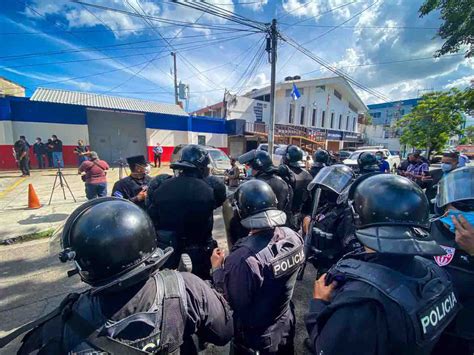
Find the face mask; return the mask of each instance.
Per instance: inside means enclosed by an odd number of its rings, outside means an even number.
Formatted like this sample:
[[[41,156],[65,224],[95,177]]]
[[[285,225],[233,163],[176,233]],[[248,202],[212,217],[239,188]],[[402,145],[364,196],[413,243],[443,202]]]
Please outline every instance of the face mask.
[[[444,217],[440,219],[441,222],[448,226],[450,231],[453,233],[455,232],[455,226],[451,218],[451,216],[455,216],[457,217],[462,215],[467,221],[469,224],[474,225],[474,211],[470,212],[465,212],[457,210],[449,210],[448,214]]]
[[[253,169],[252,168],[248,168],[246,171],[246,176],[248,177],[252,177],[252,173]]]
[[[444,172],[448,172],[452,170],[452,164],[448,163],[442,163],[441,166],[442,171]]]

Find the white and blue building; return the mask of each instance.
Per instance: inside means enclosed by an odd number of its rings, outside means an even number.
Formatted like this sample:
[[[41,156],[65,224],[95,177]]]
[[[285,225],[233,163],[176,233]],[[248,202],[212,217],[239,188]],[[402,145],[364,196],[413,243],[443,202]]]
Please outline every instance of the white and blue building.
[[[12,150],[14,142],[23,134],[32,145],[38,136],[45,142],[54,134],[63,142],[63,153],[66,166],[77,166],[77,157],[73,152],[78,140],[82,139],[92,150],[97,151],[101,158],[111,163],[129,156],[143,154],[152,162],[153,156],[152,150],[158,141],[163,147],[163,161],[169,161],[174,147],[180,144],[207,144],[228,151],[226,121],[218,118],[202,117],[191,117],[178,105],[98,94],[52,89],[38,88],[30,98],[9,96],[0,97],[0,169],[15,169],[16,164]],[[33,166],[36,166],[34,154],[30,154]]]

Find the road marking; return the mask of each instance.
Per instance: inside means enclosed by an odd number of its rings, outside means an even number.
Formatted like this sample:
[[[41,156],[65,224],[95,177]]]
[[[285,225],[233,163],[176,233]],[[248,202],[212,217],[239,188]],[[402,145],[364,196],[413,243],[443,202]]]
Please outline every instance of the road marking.
[[[5,190],[1,192],[0,193],[0,198],[4,197],[7,194],[17,187],[20,184],[27,179],[25,178],[27,177],[22,177]]]

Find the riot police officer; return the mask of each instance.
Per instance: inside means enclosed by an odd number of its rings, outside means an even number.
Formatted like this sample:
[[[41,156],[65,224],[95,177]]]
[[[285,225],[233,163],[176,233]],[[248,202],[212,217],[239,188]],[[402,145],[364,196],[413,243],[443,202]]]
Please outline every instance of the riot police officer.
[[[213,249],[217,246],[217,242],[212,238],[213,222],[213,209],[220,207],[226,198],[226,187],[218,178],[209,175],[209,167],[210,159],[206,150],[197,145],[188,145],[183,147],[180,160],[169,166],[177,173],[177,177],[163,176],[157,177],[150,186],[147,202],[147,209],[156,229],[159,248],[173,247],[175,251],[164,266],[171,268],[176,268],[179,262],[179,258],[182,253],[187,253],[191,258],[193,265],[193,273],[204,279],[208,279],[211,266],[209,260]]]
[[[152,222],[144,211],[129,201],[111,197],[89,201],[78,208],[69,216],[59,237],[61,244],[60,261],[73,261],[76,269],[68,274],[78,273],[82,281],[92,287],[81,294],[70,294],[55,311],[9,335],[9,340],[33,328],[23,339],[19,354],[39,353],[44,354],[109,354],[198,353],[190,336],[197,333],[201,341],[224,345],[232,338],[233,322],[226,300],[195,275],[171,270],[158,270],[172,251],[157,249],[156,238]]]
[[[458,312],[459,304],[448,274],[432,262],[419,256],[430,256],[443,255],[444,251],[429,235],[429,209],[428,202],[422,190],[407,178],[386,174],[361,176],[351,187],[348,198],[353,211],[357,237],[364,246],[366,252],[350,254],[341,259],[331,270],[316,281],[309,312],[306,318],[306,324],[314,350],[319,354],[345,354],[349,353],[366,354],[429,354],[442,333]]]
[[[347,165],[337,164],[323,168],[309,184],[308,189],[314,196],[309,210],[305,211],[307,215],[303,229],[308,240],[308,249],[306,249],[305,255],[318,271],[318,275],[323,274],[345,254],[363,247],[354,235],[354,228],[351,210],[347,203],[347,200],[341,197],[342,192],[347,192],[348,187],[354,182],[354,173]],[[312,247],[317,252],[312,252]]]
[[[250,177],[254,177],[255,179],[263,181],[270,185],[277,198],[278,204],[278,209],[285,212],[287,214],[287,218],[291,218],[291,209],[293,197],[293,190],[290,184],[284,180],[279,175],[279,169],[274,166],[271,157],[267,152],[259,150],[252,150],[238,157],[239,163],[247,165],[245,166],[248,173],[250,170]]]
[[[311,174],[301,167],[300,164],[303,158],[303,153],[302,149],[295,145],[287,146],[285,154],[282,159],[282,164],[294,177],[293,200],[291,209],[292,215],[292,219],[289,223],[289,226],[296,231],[299,231],[303,219],[302,210],[305,203],[310,197],[309,192],[307,189],[308,184],[311,182],[312,178]]]
[[[362,175],[375,172],[380,172],[380,168],[378,164],[376,156],[373,153],[369,152],[362,152],[359,156],[357,160],[358,164],[358,175]]]
[[[446,255],[435,258],[436,263],[449,273],[451,277],[463,308],[458,315],[446,333],[442,337],[436,348],[435,354],[444,354],[448,352],[458,354],[472,354],[474,350],[474,226],[474,167],[463,167],[455,170],[446,175],[440,182],[436,199],[436,211],[443,217],[431,224],[431,236],[447,251]]]
[[[248,237],[239,240],[225,259],[222,251],[216,249],[212,255],[213,279],[215,286],[224,292],[234,312],[234,354],[292,354],[295,329],[295,320],[291,299],[298,270],[304,259],[302,238],[291,229],[284,227],[286,216],[284,212],[277,209],[277,199],[270,186],[263,181],[251,180],[243,184],[237,189],[234,206],[242,218],[241,222],[243,226],[250,230]]]
[[[323,149],[319,149],[314,153],[313,158],[313,165],[310,170],[310,173],[313,177],[314,178],[320,170],[324,167],[329,165],[330,159],[329,153],[325,150]]]
[[[146,170],[148,163],[143,155],[129,157],[126,159],[131,171],[131,175],[121,179],[114,184],[112,192],[112,196],[126,199],[131,201],[142,208],[145,208],[145,203],[148,187],[151,181],[151,177],[146,174]]]

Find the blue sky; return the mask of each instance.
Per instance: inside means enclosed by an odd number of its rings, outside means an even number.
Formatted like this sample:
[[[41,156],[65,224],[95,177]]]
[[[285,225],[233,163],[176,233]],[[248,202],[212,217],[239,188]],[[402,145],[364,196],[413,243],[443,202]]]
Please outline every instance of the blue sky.
[[[224,88],[240,93],[268,84],[270,72],[266,54],[258,51],[263,42],[264,34],[238,31],[244,27],[173,3],[169,0],[83,0],[86,2],[130,12],[143,11],[149,16],[148,22],[139,17],[60,0],[29,0],[24,1],[5,0],[0,15],[0,37],[2,51],[0,55],[0,74],[27,87],[28,96],[39,86],[149,99],[164,102],[174,102],[173,81],[170,71],[172,63],[169,45],[158,37],[164,36],[178,52],[178,79],[190,85],[191,92],[190,109],[195,109],[222,100]],[[446,56],[439,59],[430,58],[443,41],[435,37],[440,22],[436,13],[420,19],[417,12],[422,0],[312,0],[260,0],[215,0],[208,1],[235,13],[263,23],[277,17],[280,31],[360,82],[394,100],[416,97],[427,90],[444,90],[453,87],[465,87],[474,77],[474,61],[465,59],[462,54]],[[277,70],[279,81],[289,75],[301,75],[304,79],[335,76],[284,42],[280,42]],[[381,101],[363,91],[357,90],[367,104]],[[199,24],[185,27],[168,24],[167,21]]]

